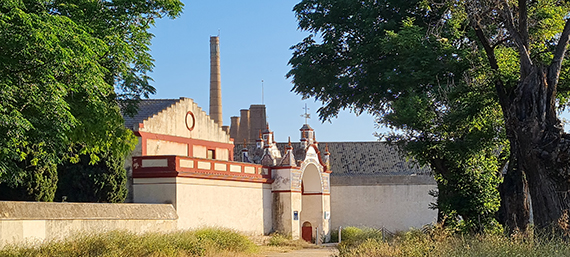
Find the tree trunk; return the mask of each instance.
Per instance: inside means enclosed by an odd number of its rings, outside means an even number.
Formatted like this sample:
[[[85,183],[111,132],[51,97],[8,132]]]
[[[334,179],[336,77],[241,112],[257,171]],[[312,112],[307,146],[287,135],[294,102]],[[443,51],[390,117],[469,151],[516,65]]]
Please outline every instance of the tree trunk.
[[[499,191],[501,199],[501,205],[497,214],[497,219],[509,232],[518,231],[526,231],[530,221],[530,209],[528,197],[528,186],[525,174],[519,169],[515,168],[516,160],[510,160],[509,167],[507,172],[504,176],[503,182],[499,187]],[[513,152],[513,145],[511,145],[511,152]],[[515,156],[517,155],[511,155],[511,159]]]
[[[570,136],[563,133],[561,124],[557,117],[556,109],[556,85],[549,85],[547,81],[547,68],[533,66],[528,74],[518,86],[515,93],[516,96],[512,102],[508,111],[506,125],[509,139],[513,148],[511,155],[514,170],[526,175],[533,208],[534,223],[537,228],[541,229],[555,224],[561,216],[564,211],[570,208],[570,197],[568,197],[570,168],[569,162]]]

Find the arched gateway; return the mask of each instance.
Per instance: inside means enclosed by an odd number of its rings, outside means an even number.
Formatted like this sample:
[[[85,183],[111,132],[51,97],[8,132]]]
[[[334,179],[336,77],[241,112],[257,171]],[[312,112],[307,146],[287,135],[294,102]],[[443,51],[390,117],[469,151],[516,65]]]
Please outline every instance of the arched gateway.
[[[317,234],[319,235],[319,240],[330,240],[330,179],[329,156],[328,149],[321,158],[313,129],[306,124],[301,129],[301,142],[298,149],[294,149],[290,142],[286,148],[284,157],[274,155],[276,147],[273,143],[266,144],[265,142],[272,142],[272,133],[268,128],[264,131],[260,140],[265,150],[260,163],[270,169],[273,178],[272,191],[273,229],[277,232],[292,235],[294,239],[302,238],[308,241],[314,241]],[[281,159],[278,165],[275,159]],[[309,226],[312,231],[308,232]]]

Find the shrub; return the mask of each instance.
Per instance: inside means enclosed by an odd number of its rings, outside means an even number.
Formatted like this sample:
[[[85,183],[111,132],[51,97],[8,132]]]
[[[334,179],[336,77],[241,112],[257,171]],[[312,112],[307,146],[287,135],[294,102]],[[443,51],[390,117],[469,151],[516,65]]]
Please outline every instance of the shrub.
[[[340,243],[349,246],[353,246],[362,243],[368,239],[372,240],[383,241],[382,231],[380,229],[368,228],[347,227],[342,229],[341,238],[342,242]]]
[[[294,240],[289,236],[283,235],[278,233],[274,233],[269,240],[268,245],[271,246],[276,246],[280,247],[284,246],[286,247],[301,248],[309,246],[309,243],[301,239]]]

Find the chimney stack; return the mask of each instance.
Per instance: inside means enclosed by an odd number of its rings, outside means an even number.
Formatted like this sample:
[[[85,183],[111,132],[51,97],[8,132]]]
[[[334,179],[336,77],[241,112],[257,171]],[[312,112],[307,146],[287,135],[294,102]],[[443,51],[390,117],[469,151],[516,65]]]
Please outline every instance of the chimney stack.
[[[210,101],[209,114],[212,119],[221,127],[223,125],[222,116],[222,108],[221,85],[220,60],[219,41],[219,37],[215,36],[211,36],[210,39]]]

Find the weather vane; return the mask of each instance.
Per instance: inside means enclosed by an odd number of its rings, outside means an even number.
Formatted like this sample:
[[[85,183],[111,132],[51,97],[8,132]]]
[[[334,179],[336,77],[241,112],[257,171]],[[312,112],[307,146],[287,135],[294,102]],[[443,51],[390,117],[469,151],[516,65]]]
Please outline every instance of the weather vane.
[[[310,119],[310,114],[308,112],[309,108],[308,108],[306,103],[305,102],[305,107],[303,108],[305,111],[305,113],[300,116],[305,118],[305,124],[308,124],[308,119]]]

